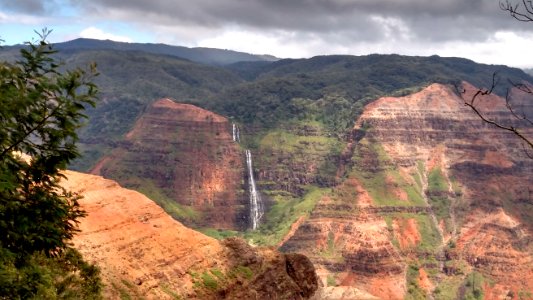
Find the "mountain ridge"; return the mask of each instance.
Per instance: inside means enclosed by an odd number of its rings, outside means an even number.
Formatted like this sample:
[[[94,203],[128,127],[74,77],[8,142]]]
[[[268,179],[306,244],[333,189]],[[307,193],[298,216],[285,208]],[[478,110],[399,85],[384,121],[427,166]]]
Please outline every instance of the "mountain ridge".
[[[79,204],[89,214],[78,223],[80,231],[73,239],[74,246],[83,254],[84,258],[100,267],[105,285],[104,296],[111,299],[126,298],[173,299],[250,299],[255,296],[264,299],[307,299],[314,294],[319,286],[313,266],[305,256],[296,254],[283,254],[271,249],[251,247],[242,240],[234,238],[218,241],[186,227],[168,215],[152,201],[140,193],[122,188],[114,181],[97,176],[70,171],[65,171],[62,186],[71,191],[84,195]]]
[[[138,51],[155,54],[169,55],[200,63],[215,65],[225,65],[243,61],[275,61],[279,59],[269,55],[256,55],[243,52],[213,48],[197,47],[190,48],[183,46],[177,46],[160,43],[133,43],[119,42],[108,40],[100,40],[84,38],[80,38],[72,40],[53,44],[59,50],[112,50],[129,51]]]

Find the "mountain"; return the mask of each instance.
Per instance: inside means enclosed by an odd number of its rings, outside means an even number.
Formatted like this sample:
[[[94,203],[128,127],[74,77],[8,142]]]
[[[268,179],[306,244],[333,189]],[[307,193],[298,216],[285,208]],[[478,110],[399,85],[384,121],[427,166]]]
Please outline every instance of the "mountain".
[[[500,83],[505,83],[508,79],[518,83],[523,80],[531,82],[532,78],[521,70],[504,66],[479,64],[467,59],[457,58],[446,58],[437,56],[425,57],[411,57],[396,55],[374,55],[361,56],[334,55],[313,57],[308,59],[285,59],[267,64],[261,63],[240,63],[226,67],[247,79],[249,81],[225,89],[209,103],[205,106],[224,115],[234,116],[244,123],[255,123],[261,126],[275,126],[279,121],[294,117],[303,109],[320,110],[324,108],[329,111],[320,117],[323,121],[335,131],[348,129],[364,104],[383,96],[396,94],[400,95],[410,93],[414,89],[433,83],[457,84],[465,80],[477,86],[489,88],[492,83],[493,73],[497,74]],[[340,99],[346,103],[336,103],[328,107],[328,103],[322,104],[323,107],[314,107],[328,96]],[[503,96],[506,91],[506,84],[496,85],[496,93]],[[295,102],[297,99],[309,100],[309,108],[300,106],[307,103]],[[335,106],[351,111],[342,115]],[[246,71],[254,71],[255,75],[245,74]]]
[[[169,99],[160,99],[149,106],[142,114],[124,140],[98,162],[91,172],[109,178],[115,178],[124,186],[138,190],[149,196],[173,216],[185,223],[197,227],[207,227],[223,229],[246,229],[249,222],[247,208],[248,199],[241,182],[244,174],[243,155],[237,143],[233,141],[231,133],[232,123],[224,117],[189,104],[178,104]]]
[[[440,299],[466,298],[474,292],[492,299],[500,299],[533,290],[533,278],[530,271],[533,266],[533,249],[530,238],[532,231],[531,200],[528,195],[532,182],[533,161],[522,152],[519,141],[513,135],[485,125],[464,105],[462,100],[451,87],[434,83],[417,93],[403,97],[383,97],[368,105],[354,127],[352,137],[345,150],[352,166],[342,182],[321,198],[304,222],[300,222],[280,248],[285,251],[296,251],[310,257],[324,282],[329,285],[354,286],[381,298],[394,299],[417,299],[431,296]],[[511,119],[503,98],[491,96],[480,101],[480,109],[490,117],[504,121]],[[469,98],[476,89],[467,83],[463,83]],[[526,133],[533,134],[531,126]]]
[[[302,253],[311,259],[324,286],[319,292],[321,299],[338,299],[350,294],[366,300],[373,297],[395,299],[433,296],[452,299],[480,293],[496,297],[521,294],[533,288],[533,280],[529,271],[533,265],[533,249],[530,242],[532,213],[528,192],[531,183],[533,162],[524,154],[515,136],[485,125],[463,103],[463,97],[469,100],[475,88],[464,81],[461,86],[467,91],[463,96],[451,85],[432,84],[416,93],[401,97],[385,97],[368,104],[345,139],[331,136],[321,123],[305,119],[261,132],[258,137],[241,136],[241,144],[233,140],[231,124],[227,118],[188,104],[179,104],[167,99],[157,100],[143,113],[123,142],[101,161],[93,171],[112,177],[148,194],[155,193],[157,187],[167,195],[162,205],[166,210],[173,200],[175,216],[215,237],[240,235],[255,243],[279,246],[282,251]],[[250,226],[251,203],[249,199],[243,140],[255,138],[253,171],[257,177],[265,209],[259,230],[243,230]],[[493,95],[480,101],[480,109],[491,118],[506,122],[510,117],[503,98]],[[533,128],[529,128],[526,134],[533,134]]]
[[[97,176],[67,171],[63,187],[82,194],[80,205],[88,214],[79,224],[80,233],[73,240],[74,246],[83,254],[84,258],[100,267],[105,285],[104,296],[109,299],[151,298],[156,299],[308,299],[317,289],[317,279],[313,266],[305,256],[296,254],[282,254],[271,249],[251,247],[242,240],[235,238],[231,238],[220,242],[184,226],[165,213],[160,207],[140,193],[120,187],[116,182]]]
[[[190,61],[210,65],[226,65],[239,62],[254,61],[275,61],[279,59],[270,55],[257,55],[230,50],[225,50],[213,48],[198,47],[192,48],[164,44],[142,43],[130,43],[107,40],[102,40],[83,38],[79,38],[73,40],[54,44],[54,48],[62,52],[67,51],[107,50],[113,50],[123,52],[132,51],[137,52],[141,52],[159,55],[164,55],[182,58]],[[17,50],[21,48],[21,45],[4,47],[7,50]]]

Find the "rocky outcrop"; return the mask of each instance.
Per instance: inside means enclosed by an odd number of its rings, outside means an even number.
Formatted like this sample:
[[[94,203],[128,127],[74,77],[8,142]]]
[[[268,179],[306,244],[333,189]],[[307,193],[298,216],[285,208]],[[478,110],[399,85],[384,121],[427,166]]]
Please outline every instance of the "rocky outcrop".
[[[461,229],[457,242],[457,248],[451,253],[457,255],[454,259],[463,258],[476,270],[492,279],[498,286],[497,288],[517,294],[523,291],[533,291],[533,257],[531,247],[532,236],[525,226],[499,208],[489,213],[476,211],[469,215]]]
[[[116,180],[124,186],[138,190],[151,197],[176,218],[188,224],[201,227],[213,227],[225,229],[243,229],[248,226],[247,197],[243,188],[244,169],[243,165],[244,157],[238,144],[232,141],[231,123],[224,117],[188,104],[180,104],[168,99],[161,99],[151,104],[136,122],[134,127],[126,136],[124,141],[93,168],[92,173]]]
[[[360,193],[348,203],[324,197],[317,204],[311,215],[281,247],[279,250],[303,253],[311,259],[315,265],[325,287],[320,292],[324,299],[342,299],[348,295],[374,295],[369,298],[376,297],[387,299],[402,299],[406,289],[404,281],[405,275],[405,264],[402,258],[391,242],[390,235],[386,222],[375,214],[366,212],[364,208],[358,209],[357,198],[365,197],[365,193]],[[343,202],[345,207],[339,207]]]
[[[105,297],[109,299],[127,298],[174,299],[306,299],[312,296],[318,287],[317,277],[312,264],[305,256],[298,254],[282,254],[272,249],[251,247],[241,239],[231,238],[221,242],[185,227],[165,213],[160,207],[140,193],[122,188],[116,182],[97,176],[66,171],[67,180],[63,182],[63,186],[84,196],[80,201],[81,207],[89,213],[79,224],[80,233],[76,235],[73,241],[75,246],[87,260],[97,264],[101,268],[105,286]]]

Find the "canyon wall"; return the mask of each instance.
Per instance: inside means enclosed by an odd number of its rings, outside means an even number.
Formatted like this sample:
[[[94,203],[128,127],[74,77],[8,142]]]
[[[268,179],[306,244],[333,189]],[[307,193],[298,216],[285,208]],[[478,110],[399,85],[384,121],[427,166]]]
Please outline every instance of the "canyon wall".
[[[242,233],[252,242],[279,246],[282,251],[302,253],[311,259],[323,284],[315,299],[363,299],[380,298],[389,299],[418,298],[453,299],[481,295],[488,299],[515,298],[524,296],[533,289],[533,271],[531,239],[533,213],[531,196],[533,161],[525,155],[522,145],[513,135],[482,122],[463,102],[472,97],[475,88],[463,82],[464,94],[449,86],[434,83],[417,93],[403,97],[383,97],[366,106],[347,139],[335,136],[319,121],[307,119],[289,121],[278,127],[249,132],[244,144],[252,145],[257,186],[266,202],[265,213],[257,230]],[[153,198],[175,218],[195,226],[215,228],[222,234],[224,229],[244,230],[250,228],[244,149],[232,140],[232,125],[226,118],[193,106],[162,99],[148,107],[122,142],[93,169],[94,173],[110,177]],[[490,118],[506,123],[512,122],[503,98],[492,95],[476,99],[479,109]],[[533,134],[532,128],[526,128],[527,134]]]
[[[465,105],[463,99],[470,99],[476,89],[464,82],[465,94],[459,94],[449,86],[434,84],[415,94],[400,98],[384,97],[368,105],[357,122],[345,151],[350,157],[343,182],[321,198],[308,218],[298,226],[280,248],[286,251],[297,251],[311,258],[326,287],[351,289],[355,288],[381,298],[392,299],[431,297],[442,299],[463,298],[476,292],[488,299],[518,298],[533,290],[533,251],[531,246],[532,210],[531,188],[533,181],[533,161],[526,156],[518,139],[513,135],[484,123]],[[510,115],[502,98],[491,95],[476,100],[481,111],[491,118],[510,123]]]
[[[244,153],[232,137],[232,124],[224,117],[188,104],[178,104],[169,99],[160,99],[147,107],[123,141],[107,155],[92,169],[91,173],[114,179],[124,186],[138,190],[152,198],[174,217],[188,224],[200,227],[214,227],[224,229],[245,229],[248,225],[248,196],[245,191]]]
[[[83,197],[80,201],[80,206],[89,214],[78,223],[80,231],[73,240],[74,246],[83,254],[84,258],[100,267],[105,286],[104,295],[106,299],[131,299],[307,299],[314,294],[318,286],[317,278],[312,264],[305,256],[297,254],[282,254],[272,249],[251,247],[241,239],[233,238],[222,241],[218,241],[186,227],[172,218],[152,201],[140,193],[120,187],[116,182],[97,176],[68,171],[62,185],[69,190],[80,193]]]

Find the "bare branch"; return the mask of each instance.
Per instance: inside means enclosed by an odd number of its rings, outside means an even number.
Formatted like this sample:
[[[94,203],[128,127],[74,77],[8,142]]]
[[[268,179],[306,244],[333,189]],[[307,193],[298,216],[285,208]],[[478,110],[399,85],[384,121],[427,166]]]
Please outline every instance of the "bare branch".
[[[518,128],[512,125],[507,126],[497,121],[490,119],[481,112],[475,104],[476,99],[480,97],[486,96],[491,94],[498,83],[496,74],[494,72],[491,86],[488,90],[486,89],[481,89],[477,90],[475,94],[471,97],[469,101],[464,100],[464,104],[472,109],[478,116],[483,122],[490,124],[498,128],[511,132],[523,141],[527,145],[531,152],[531,154],[527,149],[525,152],[527,156],[533,158],[533,140],[532,140],[525,136],[523,132]],[[533,125],[532,121],[525,114],[522,116],[518,115],[513,109],[509,101],[510,97],[508,91],[506,99],[506,107],[514,117],[520,120],[523,120]],[[522,90],[530,91],[530,87],[524,88],[522,86]],[[463,95],[467,91],[463,89]]]
[[[500,8],[505,11],[508,11],[511,16],[516,19],[523,22],[533,22],[533,5],[531,0],[522,0],[522,5],[518,4],[514,5],[507,0],[504,2],[500,2]],[[523,9],[522,7],[523,4]]]
[[[531,159],[533,159],[533,151],[530,150],[526,148],[527,147],[523,144],[525,143],[522,143],[522,148],[526,156],[530,158]]]

